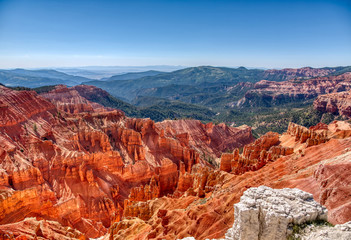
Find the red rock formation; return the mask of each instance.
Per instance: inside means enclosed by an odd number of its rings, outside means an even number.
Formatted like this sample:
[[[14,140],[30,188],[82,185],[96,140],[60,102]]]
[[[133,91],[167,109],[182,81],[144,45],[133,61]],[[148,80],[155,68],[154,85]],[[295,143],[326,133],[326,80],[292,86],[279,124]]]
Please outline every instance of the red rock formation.
[[[100,112],[112,110],[111,108],[106,108],[99,104],[88,100],[85,97],[81,96],[80,92],[86,92],[82,89],[86,89],[89,91],[93,90],[91,86],[85,86],[73,87],[69,88],[63,85],[59,85],[49,92],[39,94],[49,100],[56,106],[58,110],[70,113],[93,112]],[[76,89],[80,89],[79,93]]]
[[[98,96],[104,98],[108,97],[109,95],[109,93],[97,87],[89,85],[78,85],[70,88],[76,90],[79,94],[81,96],[85,98],[90,101],[94,101],[92,100]]]
[[[241,155],[239,153],[239,149],[235,149],[233,153],[226,153],[221,155],[221,161],[220,170],[237,174],[241,174],[247,171],[255,171],[261,168],[265,165],[270,161],[275,160],[279,157],[289,155],[293,153],[293,149],[288,147],[284,147],[279,145],[279,134],[271,132],[269,132],[254,142],[245,146]]]
[[[310,99],[322,94],[329,93],[334,93],[344,91],[351,90],[351,73],[350,72],[340,75],[336,76],[318,77],[302,81],[300,80],[290,80],[282,82],[278,82],[263,80],[255,84],[254,89],[250,90],[246,93],[244,98],[239,102],[242,104],[255,104],[255,98],[264,98],[265,100],[269,100],[273,102],[283,102],[297,100],[301,100]]]
[[[344,91],[346,92],[332,93],[318,96],[316,100],[314,101],[313,105],[316,110],[323,112],[328,112],[333,114],[337,114],[348,117],[351,117],[351,91]]]
[[[306,142],[306,145],[309,146],[317,145],[325,142],[329,140],[328,131],[328,127],[324,126],[320,124],[315,127],[308,129],[307,128],[293,123],[289,123],[287,134],[291,134],[290,135],[295,137],[295,142],[304,143]]]

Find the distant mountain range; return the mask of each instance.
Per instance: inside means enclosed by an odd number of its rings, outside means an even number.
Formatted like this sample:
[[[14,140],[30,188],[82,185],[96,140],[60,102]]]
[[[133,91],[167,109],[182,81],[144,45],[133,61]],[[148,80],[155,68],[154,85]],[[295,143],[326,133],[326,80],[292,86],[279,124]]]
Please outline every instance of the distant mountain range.
[[[145,72],[151,70],[153,71],[170,72],[186,68],[185,66],[160,65],[156,65],[152,66],[96,66],[78,67],[56,68],[54,69],[62,72],[72,75],[85,77],[90,78],[97,80],[104,78],[110,78],[111,76],[124,74],[129,73]]]
[[[153,76],[146,76],[141,78],[121,81],[122,80],[108,81],[95,81],[85,82],[82,84],[93,85],[99,87],[107,91],[117,97],[121,97],[130,101],[131,101],[138,96],[143,96],[152,89],[176,85],[176,89],[179,86],[185,86],[185,88],[194,87],[207,87],[211,85],[223,85],[241,82],[256,82],[262,79],[262,73],[265,71],[256,69],[249,70],[243,67],[235,69],[231,68],[225,68],[206,66],[196,67],[183,69],[168,73],[163,73]]]
[[[90,81],[92,80],[87,78],[76,76],[70,75],[65,73],[54,70],[33,70],[17,69],[12,70],[0,70],[0,83],[1,83],[7,86],[20,86],[33,88],[38,87],[49,85],[53,85],[62,84],[69,86],[73,86],[81,83],[82,82]]]
[[[134,79],[123,79],[117,76],[103,81],[95,81],[85,82],[82,84],[94,85],[107,91],[114,96],[133,101],[134,98],[141,96],[147,96],[160,97],[175,100],[185,101],[191,103],[201,103],[204,98],[216,98],[225,95],[228,88],[233,87],[237,84],[242,82],[251,83],[255,83],[261,80],[282,81],[295,78],[302,79],[306,79],[312,77],[323,76],[344,70],[344,67],[334,68],[310,68],[273,70],[249,69],[242,67],[236,68],[232,68],[205,66],[187,68],[167,73],[161,73],[153,76],[149,75]]]

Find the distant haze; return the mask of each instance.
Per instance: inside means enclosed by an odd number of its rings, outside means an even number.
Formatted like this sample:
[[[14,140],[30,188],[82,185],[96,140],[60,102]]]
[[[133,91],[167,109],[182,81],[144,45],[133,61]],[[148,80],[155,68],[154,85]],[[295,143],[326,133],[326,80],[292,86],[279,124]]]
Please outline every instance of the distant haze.
[[[310,66],[314,67],[351,65],[351,0],[288,0],[284,1],[272,0],[267,1],[259,0],[217,0],[176,0],[172,1],[150,0],[113,1],[109,0],[79,0],[75,1],[63,0],[0,0],[0,68],[25,68],[95,66],[144,66],[159,65],[192,66],[206,65],[231,67],[240,66],[274,68]]]
[[[92,66],[74,67],[58,68],[54,68],[55,70],[63,72],[68,74],[85,77],[95,79],[107,78],[114,75],[126,73],[137,72],[142,72],[152,70],[160,71],[165,72],[169,72],[181,69],[186,68],[185,66],[178,66],[158,65],[153,66]]]

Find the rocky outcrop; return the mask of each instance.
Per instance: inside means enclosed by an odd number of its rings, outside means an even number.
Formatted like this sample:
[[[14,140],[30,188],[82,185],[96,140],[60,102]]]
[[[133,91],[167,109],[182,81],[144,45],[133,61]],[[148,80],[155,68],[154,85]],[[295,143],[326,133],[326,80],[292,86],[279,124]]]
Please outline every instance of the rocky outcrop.
[[[233,227],[226,232],[226,239],[253,239],[268,240],[272,239],[281,240],[285,240],[292,230],[288,228],[295,224],[300,224],[317,220],[327,220],[327,209],[314,201],[312,194],[296,189],[273,189],[263,186],[256,188],[251,188],[245,191],[243,195],[240,199],[240,202],[234,205],[234,217],[235,219]]]
[[[344,91],[346,92],[332,93],[318,96],[314,102],[313,105],[316,110],[323,112],[328,112],[333,114],[337,114],[342,116],[351,117],[351,91]]]
[[[279,135],[278,133],[269,132],[255,141],[256,142],[246,145],[243,149],[242,154],[239,154],[239,149],[235,149],[232,153],[228,153],[222,154],[221,159],[220,170],[237,174],[242,174],[248,171],[255,171],[261,168],[265,165],[270,161],[274,161],[281,156],[289,155],[293,153],[293,149],[292,148],[280,146]]]
[[[303,126],[293,123],[289,123],[287,134],[291,134],[290,135],[295,137],[295,142],[302,143],[306,143],[307,146],[311,146],[316,145],[327,142],[328,141],[330,137],[328,133],[328,129],[327,125],[320,124],[315,127],[312,127],[309,129]]]
[[[351,73],[350,72],[335,76],[318,77],[306,80],[301,80],[297,79],[280,82],[262,80],[255,84],[254,89],[247,91],[243,99],[239,101],[241,106],[267,106],[295,101],[311,99],[323,94],[330,93],[334,93],[351,90]]]
[[[176,196],[178,192],[185,192],[185,195],[197,196],[201,198],[205,197],[206,193],[213,191],[216,185],[220,184],[221,180],[223,177],[222,173],[217,170],[215,172],[208,167],[203,167],[199,165],[195,165],[193,168],[191,173],[181,173],[179,177],[179,181],[177,191],[175,194]]]

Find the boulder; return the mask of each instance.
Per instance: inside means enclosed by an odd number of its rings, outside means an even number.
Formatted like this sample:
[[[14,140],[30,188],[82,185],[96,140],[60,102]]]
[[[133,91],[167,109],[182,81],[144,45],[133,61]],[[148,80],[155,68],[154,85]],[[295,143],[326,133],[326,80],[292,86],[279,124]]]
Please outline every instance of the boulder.
[[[294,224],[300,224],[317,220],[327,220],[327,209],[313,200],[313,195],[298,189],[273,189],[265,186],[261,186],[256,188],[251,188],[245,191],[238,204],[234,204],[234,217],[235,219],[233,227],[226,232],[226,239],[274,240],[285,240],[291,232],[290,227]]]

